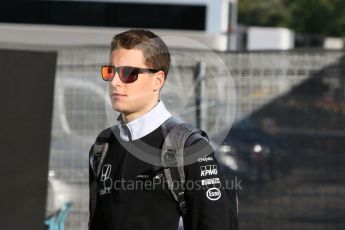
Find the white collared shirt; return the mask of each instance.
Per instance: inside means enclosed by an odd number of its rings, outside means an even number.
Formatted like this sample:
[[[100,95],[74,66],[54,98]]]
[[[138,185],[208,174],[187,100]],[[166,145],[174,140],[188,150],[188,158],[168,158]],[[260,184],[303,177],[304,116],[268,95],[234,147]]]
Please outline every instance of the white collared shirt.
[[[150,133],[156,129],[164,122],[173,115],[169,112],[166,108],[163,102],[161,100],[150,110],[144,114],[128,123],[124,123],[122,119],[122,114],[119,115],[117,119],[121,139],[125,141],[134,140],[140,139]]]

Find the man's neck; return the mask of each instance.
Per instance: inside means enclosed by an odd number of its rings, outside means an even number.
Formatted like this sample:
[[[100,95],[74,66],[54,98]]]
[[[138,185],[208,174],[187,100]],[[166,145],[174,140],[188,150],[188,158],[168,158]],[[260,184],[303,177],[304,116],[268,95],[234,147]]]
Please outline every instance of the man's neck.
[[[140,111],[128,114],[122,113],[122,119],[124,123],[128,123],[132,121],[141,116],[149,111],[155,106],[158,104],[159,100],[159,99],[152,101],[152,103],[151,103],[144,109]]]

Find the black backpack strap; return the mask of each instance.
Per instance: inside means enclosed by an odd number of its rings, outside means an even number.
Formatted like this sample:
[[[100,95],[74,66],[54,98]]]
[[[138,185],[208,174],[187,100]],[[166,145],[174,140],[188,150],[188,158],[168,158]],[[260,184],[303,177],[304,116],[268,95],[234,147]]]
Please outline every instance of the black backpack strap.
[[[161,156],[161,163],[164,168],[164,172],[165,178],[167,182],[168,187],[174,199],[178,202],[179,210],[182,215],[186,212],[187,208],[184,196],[184,185],[185,181],[184,162],[184,147],[187,140],[191,135],[198,133],[203,135],[198,137],[207,136],[206,133],[200,130],[189,124],[185,123],[175,123],[173,128],[171,128],[164,140]]]
[[[90,160],[90,165],[92,169],[95,176],[98,177],[99,173],[100,173],[100,169],[107,154],[107,151],[109,147],[109,141],[113,134],[112,132],[114,128],[112,127],[110,128],[104,129],[97,137],[94,144],[93,145],[89,160]]]
[[[110,139],[113,135],[114,127],[112,127],[104,130],[98,135],[90,151],[89,160],[90,165],[92,172],[94,176],[94,180],[90,183],[90,217],[89,224],[93,218],[95,211],[97,203],[97,179],[100,173],[101,168],[103,164],[104,160],[107,155],[109,147],[109,143]]]

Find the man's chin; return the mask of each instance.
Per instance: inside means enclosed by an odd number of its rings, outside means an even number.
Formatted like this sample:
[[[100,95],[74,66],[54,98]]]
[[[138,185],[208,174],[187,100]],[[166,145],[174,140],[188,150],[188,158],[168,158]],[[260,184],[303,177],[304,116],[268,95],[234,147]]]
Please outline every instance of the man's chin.
[[[116,103],[112,103],[111,106],[112,104],[112,108],[114,111],[121,112],[123,110],[123,106],[120,105]]]
[[[112,109],[117,112],[126,114],[128,112],[124,107],[116,105],[112,105]]]
[[[124,110],[118,107],[116,107],[112,106],[112,109],[117,112],[121,113],[125,111]]]

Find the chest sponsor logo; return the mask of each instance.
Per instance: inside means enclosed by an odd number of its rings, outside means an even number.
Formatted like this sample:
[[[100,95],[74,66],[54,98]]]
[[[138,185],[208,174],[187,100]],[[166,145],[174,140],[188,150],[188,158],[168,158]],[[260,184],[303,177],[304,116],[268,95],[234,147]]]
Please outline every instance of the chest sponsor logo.
[[[220,182],[219,178],[213,178],[209,179],[201,180],[202,185],[209,185],[220,184]]]
[[[149,177],[149,175],[145,174],[139,174],[139,176],[138,174],[136,178],[139,179],[148,179]]]
[[[205,157],[201,158],[197,158],[199,159],[197,160],[199,163],[213,161],[213,158],[211,157]]]
[[[112,183],[112,178],[111,180],[110,175],[112,167],[110,164],[107,164],[103,166],[102,169],[100,180],[102,182],[103,188],[99,191],[100,195],[108,194],[111,193]]]
[[[219,189],[217,188],[209,188],[211,189],[207,190],[206,195],[209,200],[215,201],[220,199],[221,195],[221,193]]]
[[[201,172],[201,176],[205,176],[216,175],[218,174],[217,165],[208,165],[204,166],[200,166]]]

